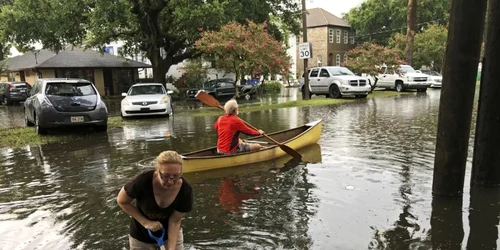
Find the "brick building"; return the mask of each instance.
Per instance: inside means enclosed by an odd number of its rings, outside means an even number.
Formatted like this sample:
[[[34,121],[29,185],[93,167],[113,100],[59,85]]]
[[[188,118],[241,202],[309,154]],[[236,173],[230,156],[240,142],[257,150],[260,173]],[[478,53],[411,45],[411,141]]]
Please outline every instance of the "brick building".
[[[321,8],[315,8],[311,9],[308,9],[307,21],[308,33],[308,42],[312,42],[312,51],[313,57],[308,60],[308,67],[325,66],[334,66],[339,65],[347,59],[347,55],[346,52],[354,48],[354,33],[350,25],[345,21]],[[298,49],[296,49],[296,72],[301,76],[303,72],[303,60],[298,55]],[[297,44],[302,43],[302,35],[296,39]]]

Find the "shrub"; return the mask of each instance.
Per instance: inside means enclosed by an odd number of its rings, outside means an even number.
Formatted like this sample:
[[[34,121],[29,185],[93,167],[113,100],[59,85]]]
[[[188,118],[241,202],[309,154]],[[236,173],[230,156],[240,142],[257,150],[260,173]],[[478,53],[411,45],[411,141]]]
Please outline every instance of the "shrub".
[[[262,93],[278,93],[281,91],[282,85],[280,82],[276,81],[265,81],[263,84],[259,85],[259,92]]]

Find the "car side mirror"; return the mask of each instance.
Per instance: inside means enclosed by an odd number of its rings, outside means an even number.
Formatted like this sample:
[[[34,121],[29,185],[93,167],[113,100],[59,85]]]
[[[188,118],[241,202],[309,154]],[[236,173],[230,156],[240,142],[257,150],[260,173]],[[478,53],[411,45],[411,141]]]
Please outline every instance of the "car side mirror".
[[[167,93],[167,94],[172,95],[174,92],[172,90],[168,90]]]
[[[128,95],[126,93],[122,93],[122,96],[125,97]]]

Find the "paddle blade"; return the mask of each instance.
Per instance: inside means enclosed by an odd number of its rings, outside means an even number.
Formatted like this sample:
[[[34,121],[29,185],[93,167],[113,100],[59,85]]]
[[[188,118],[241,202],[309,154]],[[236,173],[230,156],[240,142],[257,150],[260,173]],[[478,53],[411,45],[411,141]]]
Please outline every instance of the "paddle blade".
[[[282,144],[278,144],[279,147],[285,152],[294,158],[294,159],[301,160],[302,157],[300,153],[299,153],[295,150],[287,146]]]
[[[223,109],[219,102],[216,98],[204,91],[200,91],[195,95],[195,99],[196,98],[205,104],[209,106]]]

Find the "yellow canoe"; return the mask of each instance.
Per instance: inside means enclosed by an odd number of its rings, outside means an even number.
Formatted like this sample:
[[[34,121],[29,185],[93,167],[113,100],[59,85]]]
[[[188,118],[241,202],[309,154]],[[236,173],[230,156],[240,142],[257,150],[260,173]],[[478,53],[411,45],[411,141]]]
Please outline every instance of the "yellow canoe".
[[[222,155],[218,154],[215,147],[205,149],[188,153],[182,155],[183,161],[183,173],[195,172],[218,169],[266,161],[288,155],[264,136],[257,136],[246,139],[249,141],[260,142],[265,147],[258,151],[247,152],[243,153],[228,155]],[[318,142],[322,131],[322,120],[318,120],[299,127],[273,133],[267,134],[277,141],[282,143],[295,150],[299,149]]]
[[[252,173],[269,171],[273,169],[279,170],[285,167],[294,167],[300,164],[291,157],[285,154],[284,156],[274,159],[266,161],[225,168],[221,168],[199,172],[184,173],[184,177],[188,179],[191,184],[203,183],[207,180],[212,179],[224,178],[230,176],[252,174]],[[296,150],[302,155],[301,163],[321,163],[322,159],[321,148],[319,144],[315,143]]]

